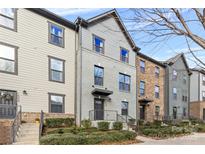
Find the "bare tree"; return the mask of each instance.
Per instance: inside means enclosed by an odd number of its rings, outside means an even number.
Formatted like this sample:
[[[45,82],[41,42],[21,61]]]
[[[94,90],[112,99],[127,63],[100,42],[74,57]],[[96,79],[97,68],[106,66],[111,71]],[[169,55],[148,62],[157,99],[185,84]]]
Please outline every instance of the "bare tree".
[[[205,9],[198,9],[194,8],[190,9],[177,9],[173,8],[167,9],[161,9],[155,8],[157,9],[131,9],[134,15],[133,18],[126,19],[127,23],[129,21],[134,23],[137,26],[130,31],[135,31],[142,32],[148,35],[149,37],[148,41],[145,43],[152,43],[161,42],[168,39],[172,37],[184,37],[186,41],[188,48],[190,52],[197,62],[204,66],[205,66],[205,63],[197,57],[190,47],[190,40],[198,45],[203,49],[205,49],[205,37],[204,39],[205,33]],[[192,25],[197,25],[201,31],[200,33],[196,33],[196,27]]]

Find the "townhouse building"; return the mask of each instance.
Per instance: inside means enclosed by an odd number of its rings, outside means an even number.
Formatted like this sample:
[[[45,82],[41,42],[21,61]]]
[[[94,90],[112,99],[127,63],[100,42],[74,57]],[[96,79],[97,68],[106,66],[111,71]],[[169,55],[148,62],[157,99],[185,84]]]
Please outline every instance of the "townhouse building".
[[[190,116],[198,119],[205,120],[205,71],[202,69],[192,69],[192,74],[190,78]]]
[[[100,120],[113,121],[131,119],[137,119],[136,100],[136,52],[140,49],[135,44],[122,22],[116,10],[112,10],[86,20],[79,18],[76,22],[79,26],[79,49],[77,55],[78,63],[77,68],[78,72],[77,97],[77,115],[76,113],[78,124],[81,120],[88,119],[93,120],[93,123]]]
[[[149,121],[151,122],[154,120],[162,120],[164,115],[164,104],[165,98],[164,94],[165,90],[165,65],[158,61],[139,52],[138,52],[136,60],[137,69],[136,73],[137,79],[137,84],[138,90],[137,97],[139,109],[138,109],[140,114],[139,116],[141,120]]]
[[[166,97],[165,104],[165,118],[168,119],[185,119],[189,117],[189,102],[190,102],[189,98],[190,78],[191,73],[189,69],[188,65],[184,56],[184,54],[177,54],[177,55],[169,59],[165,62],[163,63],[166,65],[165,74],[165,99]]]
[[[66,114],[72,116],[74,115],[75,93],[75,69],[75,57],[77,33],[75,24],[72,23],[44,9],[11,9],[7,8],[5,9],[1,8],[0,11],[0,117],[8,116],[7,117],[14,115],[14,109],[19,106],[21,106],[24,120],[33,120],[38,117],[41,110],[54,116],[58,116]]]

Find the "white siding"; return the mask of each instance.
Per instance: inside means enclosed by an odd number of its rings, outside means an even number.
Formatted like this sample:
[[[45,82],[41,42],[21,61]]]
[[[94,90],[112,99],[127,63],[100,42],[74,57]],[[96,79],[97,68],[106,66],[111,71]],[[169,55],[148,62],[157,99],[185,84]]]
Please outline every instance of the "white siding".
[[[199,73],[196,71],[192,71],[192,75],[190,77],[190,102],[198,101],[199,97],[198,98],[199,94]]]

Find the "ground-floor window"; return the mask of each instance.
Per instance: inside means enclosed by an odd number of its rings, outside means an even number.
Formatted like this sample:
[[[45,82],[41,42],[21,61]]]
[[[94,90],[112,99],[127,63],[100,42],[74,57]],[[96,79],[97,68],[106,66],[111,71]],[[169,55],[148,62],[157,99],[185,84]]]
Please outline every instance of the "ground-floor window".
[[[186,108],[183,108],[183,116],[186,117]]]
[[[64,101],[65,99],[65,95],[59,94],[57,94],[49,93],[49,112],[54,113],[62,113],[66,112],[64,111],[65,109],[65,105]]]
[[[123,101],[121,103],[121,114],[124,115],[128,115],[128,103],[129,102]]]

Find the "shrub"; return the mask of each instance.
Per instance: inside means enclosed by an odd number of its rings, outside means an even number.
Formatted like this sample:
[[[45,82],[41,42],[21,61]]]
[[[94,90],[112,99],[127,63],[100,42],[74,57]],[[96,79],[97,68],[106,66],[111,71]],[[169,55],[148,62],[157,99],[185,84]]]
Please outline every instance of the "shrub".
[[[74,118],[47,118],[49,119],[45,119],[45,121],[46,127],[50,128],[61,127],[65,127],[63,126],[70,127],[74,125]]]
[[[97,123],[98,127],[98,129],[102,131],[106,131],[109,130],[109,124],[111,123],[107,122],[103,121],[104,122],[99,122]]]
[[[62,134],[64,135],[58,134],[54,134],[48,135],[41,137],[40,142],[40,144],[45,145],[84,145],[99,144],[105,142],[113,142],[130,140],[134,140],[136,136],[136,133],[128,131],[109,131],[105,132],[97,132],[89,134],[85,133],[87,132],[82,132],[81,134],[77,134],[77,135],[70,133]]]
[[[116,130],[122,130],[123,128],[123,123],[121,122],[114,122],[113,125],[113,129]]]
[[[200,124],[196,126],[195,127],[197,132],[205,132],[205,124]]]
[[[82,120],[81,123],[84,128],[87,129],[91,128],[92,124],[92,122],[88,119],[84,119],[86,120]]]

